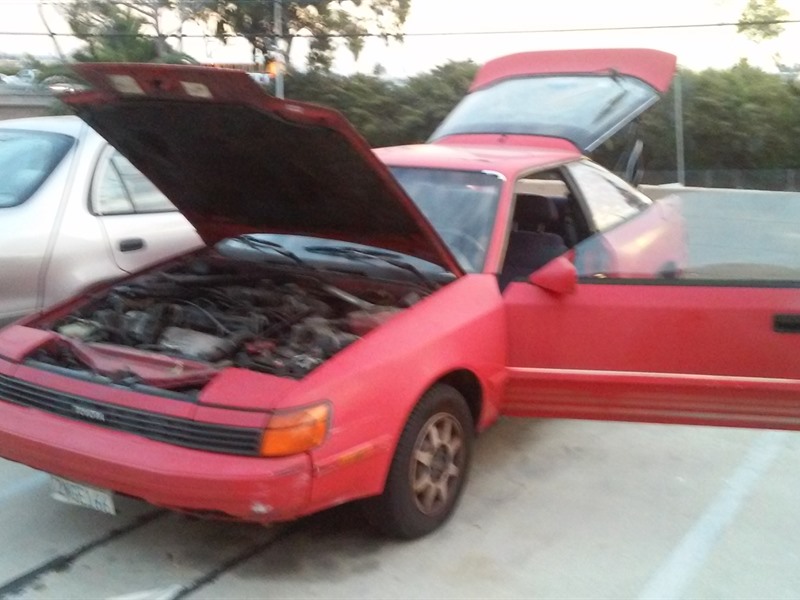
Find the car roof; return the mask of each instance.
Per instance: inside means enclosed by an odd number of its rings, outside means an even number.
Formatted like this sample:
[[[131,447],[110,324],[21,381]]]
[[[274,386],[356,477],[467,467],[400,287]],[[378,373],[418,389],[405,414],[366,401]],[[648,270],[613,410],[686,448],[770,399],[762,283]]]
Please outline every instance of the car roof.
[[[581,153],[569,144],[557,145],[550,144],[541,146],[523,145],[518,146],[486,143],[474,144],[433,143],[380,148],[374,150],[376,154],[388,166],[434,168],[464,170],[494,171],[509,178],[516,177],[520,172],[553,166],[581,158]]]
[[[51,116],[33,117],[14,119],[0,120],[0,129],[21,129],[61,133],[73,136],[77,136],[81,130],[87,126],[79,117],[72,115],[63,115],[59,116]]]

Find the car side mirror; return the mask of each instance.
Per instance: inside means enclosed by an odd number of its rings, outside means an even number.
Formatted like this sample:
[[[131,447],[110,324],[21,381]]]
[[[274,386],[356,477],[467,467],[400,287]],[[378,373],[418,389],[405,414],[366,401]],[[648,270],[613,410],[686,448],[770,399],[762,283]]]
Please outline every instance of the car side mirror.
[[[574,293],[577,287],[578,279],[577,270],[574,264],[565,256],[559,256],[548,263],[530,275],[527,279],[530,283],[555,294],[560,295],[564,295]]]

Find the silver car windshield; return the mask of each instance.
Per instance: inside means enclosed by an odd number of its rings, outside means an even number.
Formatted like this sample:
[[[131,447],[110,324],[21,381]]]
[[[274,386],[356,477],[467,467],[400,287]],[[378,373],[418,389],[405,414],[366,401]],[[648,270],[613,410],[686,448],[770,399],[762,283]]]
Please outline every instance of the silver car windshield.
[[[0,209],[15,206],[26,201],[42,184],[61,161],[74,142],[73,138],[66,135],[43,132],[0,129]]]
[[[391,171],[446,244],[465,272],[479,272],[483,268],[495,218],[502,182],[498,175],[479,171],[464,171],[435,169],[390,167]]]

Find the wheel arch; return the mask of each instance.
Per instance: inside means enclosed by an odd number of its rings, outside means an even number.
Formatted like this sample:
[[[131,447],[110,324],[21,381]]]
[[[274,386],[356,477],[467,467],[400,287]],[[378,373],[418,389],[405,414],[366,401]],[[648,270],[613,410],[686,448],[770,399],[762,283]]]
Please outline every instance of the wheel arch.
[[[471,371],[467,369],[457,369],[446,374],[437,379],[430,387],[440,384],[446,384],[452,387],[462,394],[466,401],[473,421],[473,427],[477,430],[483,409],[484,397],[483,387],[478,377]]]

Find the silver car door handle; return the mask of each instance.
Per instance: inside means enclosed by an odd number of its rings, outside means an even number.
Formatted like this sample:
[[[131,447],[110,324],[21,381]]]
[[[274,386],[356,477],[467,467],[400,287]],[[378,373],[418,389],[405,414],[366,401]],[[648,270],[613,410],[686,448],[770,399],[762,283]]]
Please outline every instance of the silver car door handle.
[[[141,238],[130,238],[119,241],[119,250],[122,252],[129,252],[139,250],[145,247],[145,241]]]

